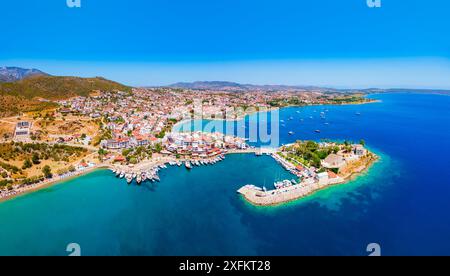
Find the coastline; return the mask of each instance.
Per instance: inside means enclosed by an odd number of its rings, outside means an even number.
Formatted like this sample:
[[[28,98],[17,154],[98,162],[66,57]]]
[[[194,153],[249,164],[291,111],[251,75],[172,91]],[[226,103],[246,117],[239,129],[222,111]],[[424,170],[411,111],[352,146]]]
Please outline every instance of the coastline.
[[[14,194],[9,195],[4,197],[0,197],[0,203],[31,193],[56,185],[60,184],[65,182],[88,174],[94,172],[98,170],[106,169],[110,169],[115,167],[109,164],[105,163],[80,171],[76,172],[68,176],[64,177],[59,176],[48,179],[43,182],[34,184],[24,187],[17,189]],[[152,166],[158,166],[166,163],[172,161],[177,161],[177,159],[173,158],[163,158],[156,160],[148,160],[142,163],[137,166],[138,168]],[[245,150],[231,150],[224,154],[226,155],[231,154],[250,154],[259,152],[259,148],[249,148]],[[180,159],[179,161],[191,161],[187,159],[185,159]],[[120,167],[126,167],[125,165]]]
[[[267,207],[280,206],[288,203],[306,198],[326,189],[336,186],[348,184],[358,178],[363,176],[368,173],[375,163],[379,161],[380,157],[371,151],[371,159],[365,164],[363,168],[357,170],[341,178],[343,180],[324,184],[315,183],[314,187],[296,186],[298,187],[292,186],[287,188],[283,188],[279,190],[265,192],[266,194],[270,192],[273,193],[266,196],[262,196],[259,191],[254,189],[254,187],[248,185],[244,186],[237,191],[237,193],[241,194],[243,199],[252,205],[258,207]],[[279,193],[272,194],[277,191]]]
[[[111,165],[105,163],[73,173],[69,176],[63,177],[58,176],[44,181],[45,182],[30,185],[25,187],[19,188],[13,192],[13,194],[2,197],[0,196],[0,203],[13,199],[17,197],[43,189],[60,183],[69,180],[82,176],[100,169],[106,169],[111,168]],[[259,110],[233,119],[227,118],[226,119],[220,118],[205,119],[211,121],[216,121],[235,122],[243,120],[247,117],[257,113],[269,112],[286,108],[298,107],[317,106],[349,105],[357,105],[381,102],[380,100],[373,100],[371,101],[356,103],[328,104],[295,105],[291,105],[279,107],[273,107],[267,110]],[[249,149],[226,152],[225,155],[230,154],[239,153],[248,154],[261,152],[261,148],[247,148]],[[193,121],[197,119],[183,119],[175,124],[172,128],[172,130],[178,126],[182,127],[185,123]],[[150,160],[138,166],[144,166],[153,163],[157,165],[166,163],[162,160]],[[336,185],[345,184],[353,179],[350,178],[354,177],[354,173],[349,176],[350,179],[344,178],[345,182],[333,184],[331,185]],[[303,196],[291,200],[296,200],[305,196]],[[321,187],[313,192],[321,190]]]
[[[27,194],[39,191],[39,190],[63,183],[70,180],[80,177],[98,170],[107,169],[111,167],[107,164],[102,164],[97,166],[80,171],[74,173],[68,176],[64,177],[60,177],[60,176],[45,180],[44,182],[33,184],[19,189],[14,192],[16,193],[0,198],[0,203],[2,203],[16,198]]]
[[[246,191],[240,191],[247,186],[245,186],[238,191],[246,201],[256,206],[279,206],[294,201],[299,200],[331,187],[339,185],[344,185],[367,173],[374,164],[379,161],[380,157],[373,153],[371,153],[373,157],[364,167],[343,177],[341,181],[334,183],[330,183],[326,185],[318,186],[316,188],[307,190],[300,193],[291,193],[292,197],[286,198],[279,200],[267,202],[263,202],[255,200],[256,196],[255,193],[249,193]],[[101,164],[100,165],[77,172],[65,177],[56,177],[45,181],[41,183],[34,184],[20,189],[14,194],[0,198],[0,203],[2,203],[30,193],[36,192],[43,189],[66,182],[99,170],[112,168],[110,164]],[[245,150],[228,151],[225,155],[238,154],[256,154],[262,150],[259,148],[249,148]],[[150,160],[145,164],[164,164],[168,160]]]
[[[235,118],[207,118],[209,119],[203,118],[190,118],[181,120],[174,125],[173,124],[172,130],[178,127],[183,127],[184,124],[198,120],[216,122],[214,121],[232,122],[236,122],[240,121],[245,120],[245,118],[255,114],[270,112],[287,108],[299,108],[317,106],[334,106],[357,105],[361,105],[377,103],[381,103],[382,101],[377,99],[375,100],[365,102],[351,103],[345,103],[337,104],[339,103],[325,104],[321,104],[299,105],[289,105],[278,107],[273,107],[267,110],[260,110],[250,113],[246,114],[243,116]]]

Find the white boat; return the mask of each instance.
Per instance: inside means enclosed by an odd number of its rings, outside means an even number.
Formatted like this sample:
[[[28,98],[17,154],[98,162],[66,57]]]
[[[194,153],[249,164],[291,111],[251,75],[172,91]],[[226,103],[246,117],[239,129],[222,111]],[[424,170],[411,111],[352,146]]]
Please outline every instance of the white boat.
[[[191,169],[192,167],[190,162],[188,161],[185,162],[185,166],[187,169]]]

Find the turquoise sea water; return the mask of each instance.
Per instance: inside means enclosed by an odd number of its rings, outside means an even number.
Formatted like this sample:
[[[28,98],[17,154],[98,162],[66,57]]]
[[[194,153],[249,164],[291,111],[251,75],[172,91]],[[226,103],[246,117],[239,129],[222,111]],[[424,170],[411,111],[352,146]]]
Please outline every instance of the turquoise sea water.
[[[382,157],[368,173],[347,184],[321,191],[307,198],[277,207],[256,207],[249,204],[236,194],[238,187],[249,183],[269,186],[277,179],[293,178],[269,157],[240,154],[227,156],[226,160],[214,166],[195,168],[190,171],[175,166],[161,172],[161,183],[129,186],[122,180],[116,179],[109,171],[100,171],[30,194],[0,204],[0,255],[66,255],[65,249],[68,243],[80,243],[82,255],[359,255],[367,255],[366,245],[373,242],[379,243],[384,255],[407,255],[450,254],[450,200],[450,174],[448,169],[450,109],[450,97],[437,95],[401,94],[372,95],[383,102],[365,105],[288,108],[280,111],[280,118],[286,122],[281,127],[281,143],[288,143],[300,139],[364,139],[369,146]],[[321,110],[328,109],[325,120],[318,117]],[[259,118],[253,115],[245,121],[250,124]],[[321,129],[321,134],[314,133],[314,129]],[[286,134],[292,130],[294,135]]]

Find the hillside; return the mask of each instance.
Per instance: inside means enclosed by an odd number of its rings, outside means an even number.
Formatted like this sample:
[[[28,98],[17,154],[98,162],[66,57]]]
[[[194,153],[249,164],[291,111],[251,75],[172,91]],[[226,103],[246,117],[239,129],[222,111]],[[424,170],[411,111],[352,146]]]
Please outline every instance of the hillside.
[[[309,91],[313,90],[326,92],[325,91],[333,92],[338,90],[336,89],[322,87],[310,86],[300,86],[278,85],[265,85],[243,84],[233,82],[223,81],[197,81],[195,82],[181,82],[170,85],[168,87],[201,90],[206,90],[229,91],[243,92],[250,91],[254,91],[256,90],[269,92],[272,91],[279,91],[281,90],[286,91],[290,90],[303,91]]]
[[[17,67],[0,67],[0,82],[12,82],[16,81],[21,80],[27,77],[39,75],[48,76],[48,74],[36,69],[28,69]]]
[[[14,82],[0,83],[0,117],[15,115],[21,112],[36,111],[55,106],[56,105],[42,100],[43,99],[52,101],[65,99],[77,96],[87,96],[94,91],[121,91],[130,92],[132,88],[121,84],[101,78],[58,77],[52,76],[33,76]]]
[[[107,91],[117,90],[124,91],[131,91],[131,88],[118,83],[101,78],[58,77],[50,76],[32,76],[16,82],[8,83],[0,83],[0,95],[22,96],[27,99],[42,98],[49,100],[57,100],[64,99],[76,96],[88,96],[91,92],[96,90]]]

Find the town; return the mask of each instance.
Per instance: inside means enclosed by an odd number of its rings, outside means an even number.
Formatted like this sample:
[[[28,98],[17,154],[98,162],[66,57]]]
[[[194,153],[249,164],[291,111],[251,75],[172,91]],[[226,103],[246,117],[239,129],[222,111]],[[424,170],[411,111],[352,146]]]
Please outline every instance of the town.
[[[254,89],[250,91],[237,91],[202,89],[191,89],[168,87],[156,87],[154,88],[134,88],[130,91],[111,90],[103,91],[92,91],[89,96],[78,96],[67,99],[51,101],[58,107],[32,112],[28,112],[0,119],[0,143],[11,144],[13,149],[19,151],[28,144],[45,144],[55,147],[64,144],[66,152],[74,149],[84,153],[63,159],[49,158],[45,152],[40,153],[33,150],[12,160],[0,158],[0,197],[9,197],[26,190],[35,188],[42,184],[58,181],[102,167],[109,167],[130,182],[135,178],[138,182],[157,179],[157,170],[167,162],[179,165],[181,161],[188,167],[198,164],[209,164],[223,160],[225,153],[257,151],[248,145],[243,137],[235,137],[221,133],[183,132],[172,131],[176,124],[190,119],[223,120],[239,120],[252,113],[272,110],[287,106],[359,103],[370,102],[362,94],[295,90],[291,89],[272,91]],[[42,156],[44,163],[30,162],[32,156]]]

